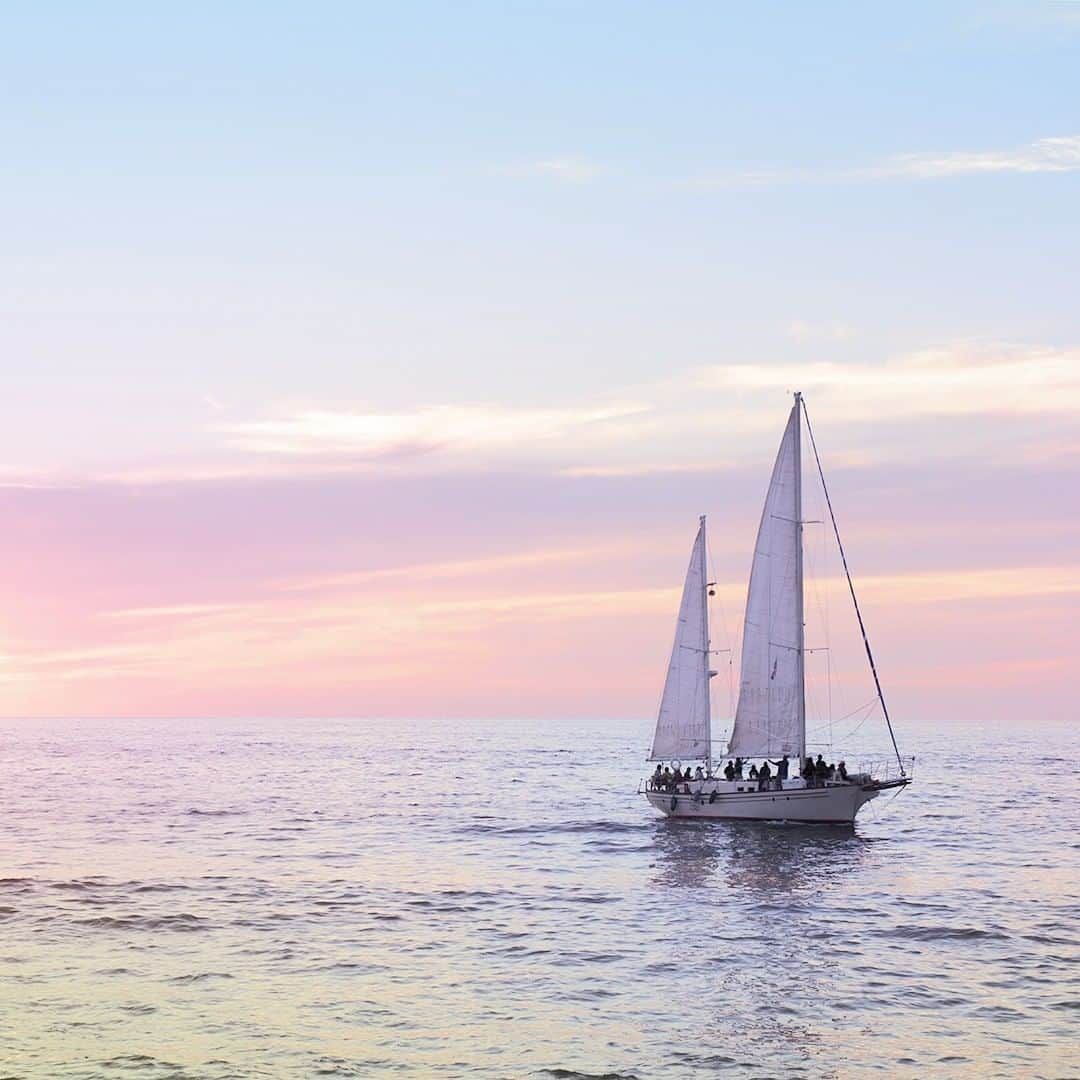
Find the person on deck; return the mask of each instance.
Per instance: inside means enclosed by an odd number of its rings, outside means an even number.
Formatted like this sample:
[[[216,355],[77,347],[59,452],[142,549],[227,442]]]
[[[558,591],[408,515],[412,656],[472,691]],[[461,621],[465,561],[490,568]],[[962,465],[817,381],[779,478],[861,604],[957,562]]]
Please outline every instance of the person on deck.
[[[698,765],[695,770],[694,777],[695,780],[705,780],[705,773],[701,765]]]
[[[736,774],[735,768],[732,762],[729,760],[724,770],[724,774],[727,780],[730,781],[734,779]]]
[[[814,763],[812,757],[807,756],[802,771],[802,776],[809,787],[814,786],[815,772]]]
[[[751,780],[757,779],[759,774],[756,765],[751,764],[748,776]]]
[[[846,782],[848,779],[848,775],[845,761],[841,760],[837,768],[840,779]]]
[[[814,769],[816,786],[823,786],[827,778],[828,766],[820,753],[814,763]]]
[[[743,779],[743,759],[740,757],[736,757],[734,764],[734,768],[735,778],[739,779]]]
[[[779,761],[771,761],[771,763],[777,767],[777,777],[781,782],[789,778],[789,757],[785,753]]]
[[[663,772],[661,764],[658,763],[655,770],[650,779],[653,789],[659,789],[663,782]]]
[[[762,791],[770,789],[771,771],[768,761],[765,761],[758,773],[758,790]]]

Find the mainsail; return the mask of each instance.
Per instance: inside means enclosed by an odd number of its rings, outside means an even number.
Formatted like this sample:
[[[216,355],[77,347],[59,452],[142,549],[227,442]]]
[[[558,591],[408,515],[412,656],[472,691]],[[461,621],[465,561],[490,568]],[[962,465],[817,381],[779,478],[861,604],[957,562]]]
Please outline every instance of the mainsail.
[[[801,514],[800,398],[797,394],[775,463],[756,540],[747,599],[742,646],[739,698],[728,753],[746,758],[774,757],[784,754],[803,756],[805,745],[804,649]]]
[[[660,707],[650,760],[694,759],[710,759],[709,640],[708,632],[705,521],[703,516],[693,548],[684,586],[672,652]]]

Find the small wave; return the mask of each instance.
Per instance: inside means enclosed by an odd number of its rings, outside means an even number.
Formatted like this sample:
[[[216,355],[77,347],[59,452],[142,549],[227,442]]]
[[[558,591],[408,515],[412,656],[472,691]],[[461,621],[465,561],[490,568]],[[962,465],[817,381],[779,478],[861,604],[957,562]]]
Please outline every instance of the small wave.
[[[221,979],[230,980],[235,977],[229,973],[217,972],[199,972],[172,977],[166,981],[176,985],[187,985],[204,982],[215,979]]]
[[[973,1015],[996,1022],[1007,1023],[1026,1019],[1026,1013],[1006,1006],[996,1005],[994,1006],[982,1006],[973,1010]]]
[[[143,1054],[128,1054],[101,1061],[100,1065],[107,1069],[119,1069],[142,1072],[147,1070],[160,1071],[167,1071],[169,1080],[193,1080],[192,1075],[184,1070],[182,1066],[174,1062],[168,1061]]]
[[[206,809],[192,808],[187,811],[188,816],[203,817],[211,817],[216,818],[221,817],[242,816],[247,812],[242,810],[218,809]]]
[[[1003,940],[1009,936],[996,930],[987,930],[971,927],[933,926],[929,927],[907,926],[900,926],[889,930],[878,931],[878,936],[895,937],[919,941],[954,940]]]
[[[121,916],[103,916],[77,921],[78,925],[102,929],[123,930],[168,930],[180,932],[192,932],[207,929],[206,921],[192,914],[182,913],[177,915],[155,916],[129,915]]]
[[[596,1073],[589,1073],[571,1069],[559,1068],[548,1068],[542,1070],[542,1074],[561,1080],[639,1080],[636,1074],[614,1072]]]
[[[474,821],[458,830],[466,834],[473,833],[492,834],[508,836],[524,836],[593,833],[608,835],[643,833],[653,831],[654,825],[650,819],[639,823],[632,823],[613,821],[589,821],[541,823],[514,825],[484,824]]]

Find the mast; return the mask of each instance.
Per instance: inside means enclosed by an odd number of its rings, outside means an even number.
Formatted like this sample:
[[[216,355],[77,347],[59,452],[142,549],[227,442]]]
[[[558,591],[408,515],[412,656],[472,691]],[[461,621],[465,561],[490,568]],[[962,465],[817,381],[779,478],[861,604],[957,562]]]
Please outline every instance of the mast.
[[[851,577],[824,476],[811,425],[807,413],[806,420],[809,436],[838,547],[855,612],[880,703],[898,763],[901,777],[906,777],[906,772],[891,723],[873,656]]]
[[[700,569],[702,596],[702,639],[701,652],[704,669],[703,680],[707,776],[712,774],[712,743],[711,738],[710,643],[708,607],[708,592],[706,526],[706,516],[701,514],[700,521],[701,545],[701,564]]]
[[[801,768],[805,754],[806,732],[804,592],[802,497],[801,432],[802,394],[796,391],[794,395],[795,425],[795,436],[793,441],[795,500],[795,517],[796,539],[795,547],[796,597],[796,633],[798,734],[799,738],[798,755]]]

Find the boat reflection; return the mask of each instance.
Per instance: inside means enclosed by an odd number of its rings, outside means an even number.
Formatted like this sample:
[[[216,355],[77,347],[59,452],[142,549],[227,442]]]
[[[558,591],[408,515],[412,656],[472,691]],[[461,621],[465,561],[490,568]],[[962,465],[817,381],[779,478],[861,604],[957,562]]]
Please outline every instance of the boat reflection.
[[[755,822],[698,823],[666,818],[655,822],[655,843],[654,884],[675,887],[699,887],[724,885],[766,893],[796,893],[820,888],[841,877],[850,879],[852,872],[861,869],[871,854],[873,842],[859,834],[853,826],[810,826]]]

